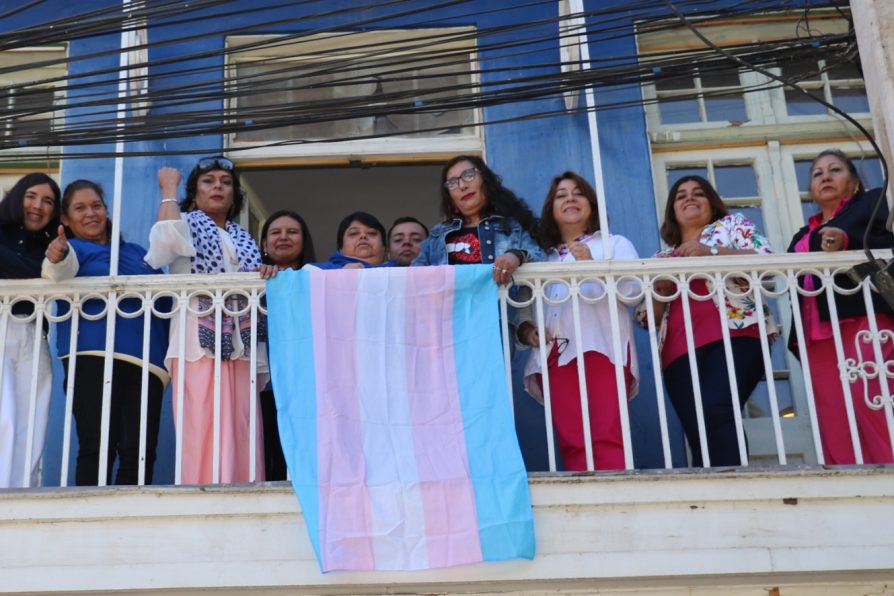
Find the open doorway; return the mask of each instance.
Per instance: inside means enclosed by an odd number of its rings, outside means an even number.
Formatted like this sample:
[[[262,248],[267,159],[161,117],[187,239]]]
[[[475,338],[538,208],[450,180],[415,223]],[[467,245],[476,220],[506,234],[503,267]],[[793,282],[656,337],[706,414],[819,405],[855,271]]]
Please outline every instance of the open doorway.
[[[354,211],[366,211],[376,216],[387,229],[398,216],[413,216],[430,227],[440,220],[438,204],[440,200],[439,181],[441,166],[436,164],[405,164],[395,165],[344,167],[295,167],[241,168],[241,182],[247,192],[251,206],[250,229],[257,237],[260,226],[269,214],[281,209],[291,209],[302,215],[310,228],[318,260],[325,260],[336,248],[336,233],[338,224],[343,217]]]

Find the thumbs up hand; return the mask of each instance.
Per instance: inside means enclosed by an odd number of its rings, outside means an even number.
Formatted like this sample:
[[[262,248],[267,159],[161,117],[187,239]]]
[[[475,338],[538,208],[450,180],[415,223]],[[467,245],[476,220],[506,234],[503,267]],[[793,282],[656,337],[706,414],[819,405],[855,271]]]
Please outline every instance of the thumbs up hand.
[[[46,257],[49,262],[56,264],[63,260],[69,248],[63,225],[58,225],[57,236],[49,245],[46,251]]]

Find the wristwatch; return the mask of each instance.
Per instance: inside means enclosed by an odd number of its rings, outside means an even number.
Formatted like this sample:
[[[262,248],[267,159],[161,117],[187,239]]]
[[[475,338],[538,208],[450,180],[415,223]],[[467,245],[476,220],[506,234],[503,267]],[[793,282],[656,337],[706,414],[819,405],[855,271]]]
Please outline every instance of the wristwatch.
[[[716,245],[709,247],[709,251],[712,256],[715,256],[719,254],[719,249]]]

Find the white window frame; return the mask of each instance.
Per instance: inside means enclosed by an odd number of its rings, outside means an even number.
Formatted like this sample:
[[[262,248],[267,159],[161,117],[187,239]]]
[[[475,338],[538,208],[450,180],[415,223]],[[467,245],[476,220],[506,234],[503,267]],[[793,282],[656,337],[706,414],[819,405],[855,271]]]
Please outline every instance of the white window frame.
[[[59,105],[64,104],[65,96],[64,92],[56,88],[64,86],[67,73],[67,65],[63,63],[50,66],[39,66],[32,68],[25,68],[0,74],[0,86],[9,87],[54,88],[54,110],[51,116],[55,121],[64,115],[64,108]],[[0,52],[0,64],[5,66],[16,65],[23,66],[33,62],[41,62],[58,58],[66,58],[68,54],[68,44],[33,46],[11,49]],[[5,149],[3,154],[17,157],[33,155],[36,161],[46,162],[48,155],[57,168],[62,151],[60,147],[49,147],[44,145],[34,146],[29,145]],[[41,81],[50,81],[52,79],[62,79],[42,84]]]
[[[654,83],[644,83],[641,88],[645,102],[646,118],[650,137],[666,139],[676,133],[686,133],[688,139],[702,131],[735,128],[745,131],[762,126],[782,124],[800,125],[809,124],[819,127],[827,126],[837,128],[842,117],[829,113],[799,116],[789,116],[785,101],[784,89],[778,83],[757,72],[740,70],[739,75],[742,88],[750,91],[743,93],[748,120],[744,122],[712,121],[666,124],[661,122],[658,94]],[[745,18],[737,22],[704,22],[695,24],[701,27],[701,32],[722,46],[747,38],[754,39],[761,37],[770,40],[782,36],[794,21],[782,13],[779,22],[771,25]],[[687,41],[687,37],[693,35],[682,24],[679,28],[656,33],[645,31],[637,35],[637,51],[644,63],[648,64],[650,49],[677,46],[682,50],[692,47],[704,48],[704,42]],[[822,72],[820,80],[810,84],[821,86],[823,99],[831,103],[830,89],[840,85],[856,84],[857,79],[836,80],[836,84],[831,84],[826,73]],[[817,11],[817,16],[811,19],[814,27],[819,22],[818,17],[824,14],[827,18],[823,22],[829,32],[839,32],[843,25],[835,11]],[[871,114],[862,112],[851,114],[861,120],[871,123]],[[703,118],[703,100],[700,95],[698,101]],[[770,68],[771,73],[780,74],[780,68]]]
[[[476,108],[473,112],[472,134],[463,135],[420,137],[389,137],[331,142],[324,141],[291,145],[262,146],[265,142],[237,142],[234,134],[225,135],[226,149],[239,149],[238,159],[249,161],[289,160],[296,159],[305,164],[311,159],[323,163],[347,163],[351,161],[405,161],[409,159],[439,159],[458,154],[485,154],[482,109]],[[401,30],[382,30],[366,32],[353,32],[349,35],[353,43],[366,39],[388,42],[410,42],[438,36],[455,36],[463,39],[433,44],[442,49],[461,49],[469,52],[472,57],[470,67],[473,87],[479,85],[477,48],[473,35],[465,35],[475,31],[471,26],[448,28]],[[295,60],[320,60],[310,54],[337,47],[346,34],[342,32],[303,37],[301,45],[306,54],[289,53],[289,44],[245,52],[228,53],[226,72],[240,62],[253,61],[263,58]],[[251,43],[279,38],[282,35],[253,35],[249,36],[229,36],[226,41],[228,49]],[[383,58],[424,53],[431,50],[432,44],[423,48],[386,53],[376,56]]]
[[[779,116],[778,121],[782,123],[817,123],[844,120],[838,114],[832,113],[824,107],[825,113],[809,115],[789,115],[785,97],[785,89],[781,87],[769,90],[772,109]],[[836,79],[834,83],[830,82],[827,72],[823,70],[819,81],[810,81],[801,84],[807,89],[817,95],[816,91],[821,91],[821,97],[828,103],[833,104],[832,90],[841,86],[856,87],[857,79]],[[848,114],[858,119],[871,119],[871,112],[852,112]],[[781,69],[775,67],[767,70],[777,75],[781,75]],[[824,60],[816,60],[817,64],[824,63]],[[863,87],[865,93],[865,83]]]

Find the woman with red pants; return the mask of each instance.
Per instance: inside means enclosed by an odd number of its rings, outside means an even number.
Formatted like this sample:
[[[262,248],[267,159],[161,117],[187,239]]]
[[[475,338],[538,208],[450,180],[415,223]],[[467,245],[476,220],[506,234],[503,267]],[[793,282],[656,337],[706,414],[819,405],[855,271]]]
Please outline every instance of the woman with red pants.
[[[537,325],[528,319],[518,326],[519,341],[534,347],[525,370],[525,387],[535,398],[542,402],[542,379],[540,367],[540,349],[546,349],[553,422],[565,470],[587,470],[586,451],[577,362],[578,353],[583,354],[592,452],[596,470],[624,469],[625,463],[621,424],[619,392],[615,368],[617,358],[614,350],[609,300],[601,283],[583,283],[579,292],[587,299],[602,298],[593,302],[579,300],[581,331],[580,346],[575,333],[572,299],[565,300],[568,290],[564,284],[548,283],[545,288],[544,316],[545,342],[541,345]],[[596,194],[589,183],[574,172],[566,172],[554,179],[543,207],[540,225],[540,240],[550,262],[567,262],[604,259],[602,233],[599,228]],[[629,399],[636,395],[638,386],[638,368],[630,318],[624,305],[618,302],[621,363],[625,386],[619,390]],[[612,259],[638,259],[636,251],[630,240],[618,235],[610,235]],[[618,293],[629,296],[639,292],[638,284],[632,280],[619,283]]]
[[[824,292],[818,296],[800,296],[800,309],[806,345],[803,351],[795,349],[795,333],[791,334],[790,348],[803,358],[805,352],[808,359],[825,464],[856,464],[854,441],[858,439],[864,463],[889,463],[893,461],[889,430],[883,408],[875,409],[866,404],[866,398],[885,394],[877,378],[870,381],[867,388],[860,379],[843,389],[840,366],[843,359],[876,362],[873,344],[862,341],[860,337],[872,331],[862,292],[834,295],[838,321],[832,321],[830,304]],[[876,218],[871,216],[882,189],[865,190],[853,162],[839,150],[825,150],[815,159],[810,169],[810,195],[821,209],[793,236],[788,252],[832,252],[870,248],[890,248],[894,243],[894,236],[884,228],[888,213],[887,203],[883,200]],[[881,332],[894,330],[894,312],[879,294],[872,292],[876,328]],[[811,274],[799,278],[799,285],[807,291],[820,288],[821,281]],[[883,361],[894,360],[892,341],[883,337],[880,345]],[[855,286],[845,273],[834,277],[836,287],[849,289]],[[857,432],[856,438],[851,436],[846,400],[851,401]],[[844,355],[839,356],[834,341],[833,324],[839,328]],[[894,389],[894,383],[889,381],[889,390]],[[868,226],[869,234],[863,239]]]

